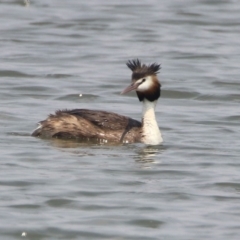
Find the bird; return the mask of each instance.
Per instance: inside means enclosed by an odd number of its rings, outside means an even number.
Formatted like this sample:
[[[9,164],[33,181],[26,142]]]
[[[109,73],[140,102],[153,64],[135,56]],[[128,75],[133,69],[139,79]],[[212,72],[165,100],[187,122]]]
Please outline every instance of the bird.
[[[137,96],[140,102],[142,102],[142,118],[141,122],[132,118],[115,113],[101,110],[79,109],[67,110],[57,110],[54,114],[50,114],[45,120],[39,122],[37,128],[33,131],[32,136],[43,138],[47,138],[70,139],[78,141],[91,141],[105,143],[142,143],[148,145],[160,145],[163,141],[162,136],[155,115],[155,108],[158,100],[161,94],[161,84],[157,76],[162,66],[156,62],[148,65],[144,64],[138,59],[127,60],[126,66],[132,71],[131,84],[122,91],[121,94],[125,94],[132,91],[136,91]]]

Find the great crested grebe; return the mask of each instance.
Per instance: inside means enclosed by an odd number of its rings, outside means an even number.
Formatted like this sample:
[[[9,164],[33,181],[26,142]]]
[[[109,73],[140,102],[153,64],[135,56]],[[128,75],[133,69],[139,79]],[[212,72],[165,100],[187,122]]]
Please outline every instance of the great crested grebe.
[[[32,134],[32,136],[47,138],[54,138],[73,139],[85,141],[90,140],[104,142],[110,142],[131,143],[140,142],[151,145],[159,145],[163,140],[155,116],[155,107],[161,92],[161,85],[157,78],[157,74],[160,69],[160,64],[154,63],[149,65],[141,64],[140,60],[137,59],[133,60],[129,60],[126,64],[132,71],[132,83],[125,89],[121,93],[122,95],[135,89],[140,102],[143,102],[142,117],[142,122],[140,122],[131,118],[110,112],[84,109],[64,110],[59,110],[54,114],[50,114],[46,120],[39,122],[39,126]]]

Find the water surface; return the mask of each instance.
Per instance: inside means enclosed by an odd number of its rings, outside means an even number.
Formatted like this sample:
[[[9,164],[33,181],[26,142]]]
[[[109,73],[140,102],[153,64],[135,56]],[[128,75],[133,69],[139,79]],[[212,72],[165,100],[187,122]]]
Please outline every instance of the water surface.
[[[29,6],[25,6],[23,1],[10,0],[1,2],[0,46],[1,52],[0,79],[0,109],[1,146],[0,203],[1,209],[0,232],[1,239],[139,239],[149,240],[168,239],[240,239],[240,176],[239,105],[240,101],[239,62],[240,4],[236,1],[168,1],[144,0],[136,2],[122,1],[45,1],[31,1]],[[141,106],[134,93],[122,96],[118,93],[130,83],[130,72],[125,65],[126,61],[137,57],[146,63],[158,62],[162,64],[160,79],[162,86],[162,96],[155,111],[165,141],[162,146],[149,147],[140,144],[122,145],[99,145],[56,140],[43,140],[29,136],[37,123],[55,110],[69,108],[87,108],[114,111],[137,119],[141,119]],[[24,231],[28,236],[20,237]]]

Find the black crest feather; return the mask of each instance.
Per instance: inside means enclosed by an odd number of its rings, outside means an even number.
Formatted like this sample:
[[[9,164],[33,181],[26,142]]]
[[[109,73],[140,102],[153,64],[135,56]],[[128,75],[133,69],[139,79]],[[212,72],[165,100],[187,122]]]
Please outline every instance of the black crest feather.
[[[128,60],[128,62],[126,64],[130,70],[131,69],[133,72],[136,71],[137,69],[141,69],[141,63],[139,59],[135,59],[131,60]]]
[[[126,64],[130,70],[132,70],[133,73],[132,78],[134,79],[144,77],[150,75],[157,75],[159,72],[161,68],[160,64],[156,63],[153,63],[148,65],[142,64],[140,60],[138,59],[132,59],[134,60],[129,60]]]

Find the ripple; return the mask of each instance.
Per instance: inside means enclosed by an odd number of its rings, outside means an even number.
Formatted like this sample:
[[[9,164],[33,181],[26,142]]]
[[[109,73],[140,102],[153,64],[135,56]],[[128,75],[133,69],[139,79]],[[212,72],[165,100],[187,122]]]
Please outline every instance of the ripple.
[[[37,76],[24,73],[19,71],[7,70],[0,70],[0,77],[17,77],[26,78],[30,78],[37,77]]]
[[[212,84],[216,86],[224,86],[222,87],[229,86],[233,88],[234,90],[236,86],[237,87],[240,88],[240,83],[238,82],[234,82],[228,81],[230,82],[220,81],[213,81]]]
[[[67,78],[74,77],[74,75],[66,74],[47,74],[46,77],[51,78],[57,78],[55,79],[62,78]]]
[[[69,229],[55,228],[51,227],[45,230],[50,236],[55,236],[56,239],[60,238],[65,239],[72,239],[79,238],[79,236],[84,239],[109,239],[113,238],[107,234],[94,232],[94,230],[89,231]]]
[[[143,175],[158,175],[162,177],[175,178],[187,176],[192,177],[196,176],[196,173],[195,173],[191,171],[172,170],[151,170],[147,171],[146,169],[146,171],[142,170],[144,171],[139,171],[138,174]]]
[[[0,185],[3,186],[10,186],[21,187],[30,186],[34,184],[36,184],[36,183],[32,183],[27,181],[0,181]],[[38,183],[39,184],[43,185],[45,184]]]
[[[38,209],[42,207],[41,205],[33,204],[17,204],[13,205],[8,206],[10,207],[20,209]]]
[[[18,87],[13,87],[12,90],[19,92],[29,92],[27,93],[32,92],[45,92],[49,91],[52,92],[53,90],[52,88],[44,86],[16,86]]]
[[[64,199],[58,198],[60,199],[52,199],[45,202],[47,205],[54,207],[60,207],[66,205],[67,205],[73,202],[73,201],[68,199]]]
[[[110,195],[115,193],[113,192],[101,191],[97,192],[99,191],[81,191],[77,192],[78,195],[88,197],[93,197],[105,195]]]
[[[164,90],[163,96],[165,97],[163,98],[179,99],[198,98],[197,97],[201,96],[200,95],[200,93],[194,92],[184,91],[168,90]]]
[[[217,195],[219,196],[215,195],[217,196],[212,196],[212,198],[213,198],[217,201],[226,201],[227,202],[231,200],[238,201],[239,203],[240,197],[230,196],[225,196]]]
[[[127,181],[125,182],[126,181],[118,183],[119,185],[126,186],[140,186],[146,184],[144,182],[138,181]]]
[[[223,102],[228,101],[239,101],[240,99],[240,95],[238,94],[223,94],[219,95],[213,94],[209,95],[207,94],[203,94],[198,96],[197,95],[196,100],[209,101],[209,100],[214,101],[225,101]]]
[[[221,188],[232,189],[237,190],[235,191],[240,192],[240,183],[230,182],[218,182],[220,183],[215,183],[215,185]]]
[[[165,225],[165,222],[157,220],[149,219],[136,219],[134,220],[128,221],[128,224],[137,226],[141,227],[150,228],[158,228],[162,226],[164,223]]]
[[[240,114],[238,115],[236,115],[225,117],[224,120],[229,121],[237,121],[238,124],[240,120]]]
[[[121,209],[125,209],[125,207],[123,206],[118,206],[100,205],[92,204],[90,205],[84,205],[82,208],[83,210],[88,211],[97,211],[95,210],[101,211],[101,210],[105,211],[109,210],[108,211],[112,210]]]

